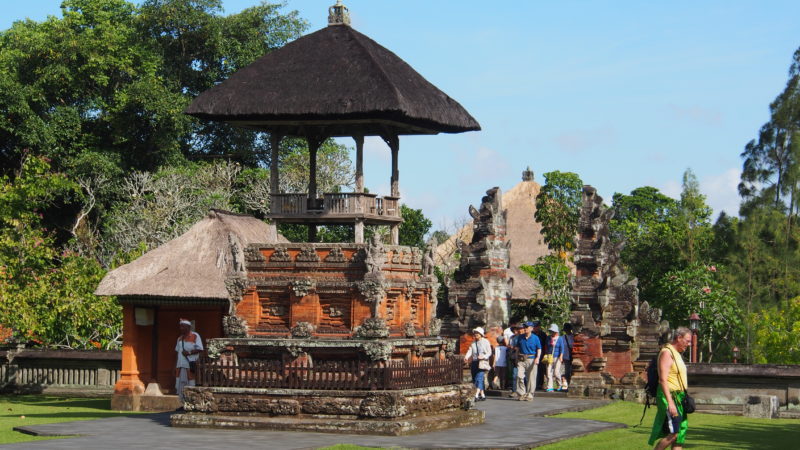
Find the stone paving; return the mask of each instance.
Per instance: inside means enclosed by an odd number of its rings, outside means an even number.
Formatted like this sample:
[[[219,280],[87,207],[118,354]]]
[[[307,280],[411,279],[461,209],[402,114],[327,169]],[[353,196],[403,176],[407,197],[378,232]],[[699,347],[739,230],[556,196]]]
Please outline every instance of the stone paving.
[[[173,428],[169,426],[169,413],[152,414],[76,422],[30,426],[29,430],[40,434],[55,435],[79,435],[69,438],[7,445],[2,449],[139,449],[180,448],[205,449],[237,448],[306,449],[324,447],[342,443],[373,447],[412,448],[529,448],[569,438],[625,426],[620,424],[576,419],[560,419],[541,416],[565,411],[589,409],[607,403],[601,400],[539,397],[532,402],[521,402],[500,396],[477,403],[477,408],[486,411],[486,423],[482,425],[400,437],[290,432]]]

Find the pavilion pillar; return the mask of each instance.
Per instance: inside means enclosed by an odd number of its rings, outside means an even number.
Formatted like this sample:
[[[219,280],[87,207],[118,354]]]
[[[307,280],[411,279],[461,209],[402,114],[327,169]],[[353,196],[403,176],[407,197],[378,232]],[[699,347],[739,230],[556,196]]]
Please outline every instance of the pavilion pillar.
[[[276,194],[278,194],[280,190],[279,173],[279,167],[278,163],[279,159],[279,146],[282,136],[274,132],[270,133],[270,197]],[[277,223],[272,220],[268,225],[268,234],[271,239],[277,239]],[[274,199],[270,198],[270,212]],[[272,241],[277,243],[277,240]]]
[[[399,224],[394,224],[390,226],[391,236],[391,244],[394,245],[399,245]]]
[[[270,194],[279,194],[279,168],[278,164],[279,156],[279,146],[282,136],[274,132],[270,134]]]
[[[123,305],[123,331],[122,354],[122,363],[120,375],[120,379],[116,382],[114,389],[114,395],[112,399],[112,409],[121,410],[139,410],[138,398],[134,398],[144,393],[145,387],[139,376],[136,349],[138,334],[135,319],[134,305]]]
[[[391,176],[390,180],[391,186],[391,197],[399,197],[399,174],[398,163],[399,141],[399,136],[395,134],[385,138],[385,140],[389,146],[391,151]]]
[[[309,151],[309,173],[308,196],[309,200],[313,200],[314,204],[309,206],[316,208],[317,190],[317,152],[323,139],[308,137],[307,140]]]
[[[364,193],[363,165],[363,154],[364,136],[353,136],[356,144],[356,161],[355,184],[355,192],[360,193]]]
[[[354,242],[358,244],[364,244],[364,223],[363,219],[356,219],[354,227]]]

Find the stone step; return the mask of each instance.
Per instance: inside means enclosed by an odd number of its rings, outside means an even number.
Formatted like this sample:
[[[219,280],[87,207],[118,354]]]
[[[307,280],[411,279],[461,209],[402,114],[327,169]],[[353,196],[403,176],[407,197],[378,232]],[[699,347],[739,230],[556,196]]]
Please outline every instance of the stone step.
[[[556,398],[567,398],[567,392],[557,392],[535,391],[535,397]],[[496,397],[507,397],[512,394],[511,391],[505,390],[499,390],[487,389],[485,392],[487,396]]]
[[[800,419],[800,410],[779,410],[778,415],[779,418],[792,419]]]

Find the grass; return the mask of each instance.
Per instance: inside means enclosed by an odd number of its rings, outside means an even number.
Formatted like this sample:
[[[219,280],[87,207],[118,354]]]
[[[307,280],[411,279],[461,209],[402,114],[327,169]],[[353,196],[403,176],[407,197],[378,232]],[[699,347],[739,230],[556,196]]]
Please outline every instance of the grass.
[[[131,413],[122,413],[110,410],[110,399],[63,398],[35,395],[26,396],[0,396],[0,444],[12,443],[48,439],[54,439],[50,437],[37,437],[13,431],[13,428],[19,426],[104,418],[113,417]]]
[[[685,448],[740,449],[744,448],[777,449],[797,448],[800,438],[800,419],[754,419],[742,417],[694,413],[689,418],[689,427]],[[551,450],[583,448],[620,450],[650,448],[647,443],[656,411],[655,407],[650,407],[640,427],[632,428],[638,423],[641,416],[643,405],[627,402],[616,402],[599,408],[575,413],[566,413],[553,416],[560,418],[574,418],[624,423],[630,428],[612,430],[563,441],[540,448]]]

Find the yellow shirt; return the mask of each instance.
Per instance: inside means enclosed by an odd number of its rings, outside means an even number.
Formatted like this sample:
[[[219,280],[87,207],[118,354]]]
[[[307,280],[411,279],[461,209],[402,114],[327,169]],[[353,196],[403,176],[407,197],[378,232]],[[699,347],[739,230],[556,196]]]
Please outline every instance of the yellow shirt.
[[[687,372],[685,364],[680,354],[671,344],[667,344],[661,351],[660,354],[665,352],[669,353],[673,356],[667,356],[667,358],[674,358],[674,362],[670,367],[668,378],[668,383],[671,391],[682,391],[686,389],[688,385],[687,378]],[[661,356],[659,354],[659,362]],[[682,377],[679,380],[678,376]]]

